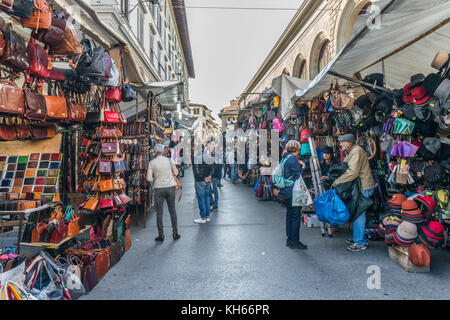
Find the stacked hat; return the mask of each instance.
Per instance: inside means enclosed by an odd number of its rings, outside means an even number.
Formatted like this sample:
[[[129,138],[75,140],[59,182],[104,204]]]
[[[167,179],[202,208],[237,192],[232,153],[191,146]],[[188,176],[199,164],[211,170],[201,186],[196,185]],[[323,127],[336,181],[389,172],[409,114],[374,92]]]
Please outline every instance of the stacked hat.
[[[445,228],[442,224],[437,221],[431,221],[428,223],[426,223],[420,226],[419,230],[419,234],[420,234],[422,239],[425,240],[426,244],[434,247],[438,247],[442,246],[444,240],[444,236]]]
[[[418,235],[417,227],[415,224],[408,221],[402,221],[398,227],[395,234],[394,239],[394,241],[398,244],[402,246],[408,246],[414,243]]]
[[[418,266],[426,266],[430,265],[431,255],[431,253],[427,246],[423,244],[421,244],[413,243],[409,248],[408,252],[409,260],[414,264]]]
[[[402,220],[408,221],[412,223],[416,223],[417,224],[422,222],[423,220],[422,212],[421,211],[417,204],[414,200],[406,200],[402,202],[402,212],[401,217],[402,215]]]
[[[402,194],[394,194],[388,202],[389,212],[390,210],[391,215],[401,216],[402,203],[406,200],[407,200],[406,196]]]
[[[402,221],[401,218],[392,216],[388,216],[382,222],[384,227],[385,233],[385,243],[389,245],[393,243],[395,234],[398,227]]]
[[[424,217],[431,218],[433,214],[436,204],[434,200],[431,196],[423,196],[419,194],[419,195],[414,198],[413,200],[417,203],[419,207],[421,207],[422,214]]]

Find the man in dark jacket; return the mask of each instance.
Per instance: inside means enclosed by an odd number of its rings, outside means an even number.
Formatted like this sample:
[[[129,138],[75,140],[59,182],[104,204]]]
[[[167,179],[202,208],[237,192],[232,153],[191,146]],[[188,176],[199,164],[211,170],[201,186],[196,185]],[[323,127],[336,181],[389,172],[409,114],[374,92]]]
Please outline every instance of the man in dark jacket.
[[[219,196],[218,189],[220,181],[222,174],[222,159],[216,159],[215,156],[216,156],[215,151],[215,147],[212,145],[210,149],[211,157],[215,158],[214,160],[214,164],[212,166],[213,168],[211,178],[211,185],[212,189],[210,203],[211,201],[211,212],[217,212],[218,210],[218,206]]]
[[[196,194],[200,212],[200,218],[194,220],[194,222],[199,224],[203,224],[210,221],[209,215],[210,209],[210,190],[211,178],[213,171],[213,165],[207,164],[203,157],[201,164],[193,164],[193,171],[195,182],[195,186]]]

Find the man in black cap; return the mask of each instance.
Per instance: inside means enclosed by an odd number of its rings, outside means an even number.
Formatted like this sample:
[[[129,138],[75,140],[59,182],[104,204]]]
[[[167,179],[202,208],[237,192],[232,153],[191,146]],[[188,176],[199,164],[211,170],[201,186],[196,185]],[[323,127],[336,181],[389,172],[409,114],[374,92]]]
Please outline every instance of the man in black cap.
[[[320,180],[324,181],[328,180],[328,176],[327,176],[329,169],[332,165],[336,163],[336,161],[334,157],[334,152],[332,147],[330,146],[325,146],[322,151],[323,155],[322,154],[321,171],[322,176]]]
[[[359,177],[361,184],[361,191],[364,196],[370,198],[373,194],[375,186],[368,159],[367,154],[357,143],[353,134],[345,134],[340,137],[339,140],[341,146],[345,153],[344,162],[347,162],[348,168],[340,177],[333,182],[333,187],[345,183],[355,180]],[[348,245],[347,249],[354,252],[362,251],[367,249],[367,241],[365,235],[366,212],[363,212],[353,223],[353,240],[347,240]]]

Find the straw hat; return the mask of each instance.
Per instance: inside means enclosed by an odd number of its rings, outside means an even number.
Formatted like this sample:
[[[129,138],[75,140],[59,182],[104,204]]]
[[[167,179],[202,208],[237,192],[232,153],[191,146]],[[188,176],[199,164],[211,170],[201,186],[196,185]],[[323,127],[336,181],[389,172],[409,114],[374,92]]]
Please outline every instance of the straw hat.
[[[443,65],[450,59],[449,54],[441,51],[439,51],[434,58],[431,64],[431,68],[432,67],[435,69],[440,70]]]

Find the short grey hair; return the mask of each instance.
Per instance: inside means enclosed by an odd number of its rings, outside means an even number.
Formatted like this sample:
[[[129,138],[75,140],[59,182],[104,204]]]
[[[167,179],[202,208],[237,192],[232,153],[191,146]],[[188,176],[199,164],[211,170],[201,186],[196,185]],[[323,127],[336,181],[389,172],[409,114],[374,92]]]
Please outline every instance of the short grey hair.
[[[300,142],[299,142],[296,140],[289,140],[286,145],[286,147],[287,151],[293,153],[299,151],[301,148]]]
[[[165,148],[163,144],[156,144],[155,148],[154,149],[155,153],[158,154],[164,154],[164,150]]]

